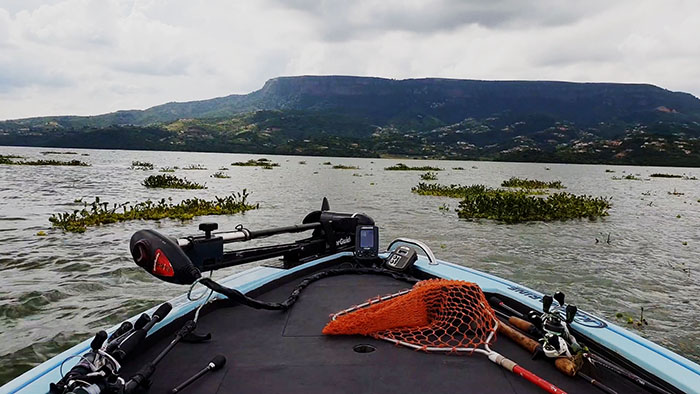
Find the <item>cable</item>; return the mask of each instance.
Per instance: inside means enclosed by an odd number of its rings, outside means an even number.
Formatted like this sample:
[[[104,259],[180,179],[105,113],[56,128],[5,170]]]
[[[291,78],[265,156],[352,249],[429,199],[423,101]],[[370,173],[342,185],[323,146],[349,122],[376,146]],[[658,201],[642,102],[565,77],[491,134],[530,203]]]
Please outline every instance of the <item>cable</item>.
[[[205,299],[195,311],[194,322],[197,323],[198,319],[201,309],[208,303],[212,296],[214,291],[213,289],[210,289],[208,294]],[[187,295],[188,300],[193,301],[197,301],[203,298],[205,293],[196,298],[192,298],[192,292],[195,286],[200,283],[202,278],[200,277],[191,285]],[[213,270],[209,272],[209,279],[213,274]]]
[[[337,268],[319,272],[304,279],[295,287],[286,300],[279,303],[268,302],[255,299],[248,296],[235,289],[226,287],[221,285],[210,278],[201,278],[198,282],[210,289],[244,305],[257,309],[274,310],[288,310],[298,299],[302,290],[314,282],[324,278],[348,274],[371,274],[387,276],[413,284],[419,282],[419,280],[405,274],[379,268],[361,267],[354,267],[350,268]]]

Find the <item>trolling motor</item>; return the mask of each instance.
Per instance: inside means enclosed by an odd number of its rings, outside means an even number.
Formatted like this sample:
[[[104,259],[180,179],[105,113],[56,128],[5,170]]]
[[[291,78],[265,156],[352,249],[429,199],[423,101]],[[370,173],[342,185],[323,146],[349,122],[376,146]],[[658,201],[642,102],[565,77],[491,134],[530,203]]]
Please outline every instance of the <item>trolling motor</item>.
[[[198,280],[206,285],[207,280],[201,279],[201,272],[220,269],[259,260],[282,256],[287,269],[295,264],[323,253],[353,250],[358,235],[357,226],[373,226],[374,222],[368,215],[330,212],[327,200],[324,198],[322,209],[308,214],[299,225],[254,231],[238,226],[235,231],[214,233],[219,226],[215,223],[202,223],[199,227],[205,235],[174,239],[152,230],[142,230],[135,233],[130,240],[130,250],[135,263],[162,281],[178,284],[191,284]],[[313,231],[311,237],[292,243],[230,251],[224,251],[224,244],[268,237],[279,234],[304,232]]]

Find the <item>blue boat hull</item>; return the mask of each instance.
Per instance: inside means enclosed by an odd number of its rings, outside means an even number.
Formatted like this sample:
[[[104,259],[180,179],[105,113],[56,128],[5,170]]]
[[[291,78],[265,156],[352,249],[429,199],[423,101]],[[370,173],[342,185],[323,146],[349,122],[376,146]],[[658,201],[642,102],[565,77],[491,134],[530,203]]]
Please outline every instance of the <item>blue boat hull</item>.
[[[690,393],[700,393],[700,365],[616,325],[583,311],[579,311],[572,325],[575,330],[655,376],[683,391]],[[537,310],[541,310],[541,293],[507,280],[463,266],[441,261],[436,264],[429,264],[427,259],[421,257],[415,265],[417,269],[429,275],[442,278],[463,280],[477,283],[485,292],[499,294]],[[46,393],[50,383],[58,381],[61,377],[61,369],[65,372],[78,362],[76,357],[88,351],[91,338],[67,350],[21,375],[0,388],[0,393]],[[222,285],[235,288],[244,293],[250,292],[270,282],[343,256],[352,256],[348,251],[315,260],[291,269],[283,269],[267,267],[256,267],[240,273],[232,275],[219,281]],[[204,300],[190,301],[183,295],[170,301],[174,308],[166,319],[155,326],[152,332],[156,332],[174,320],[196,309]],[[115,330],[116,326],[109,329],[108,334]],[[129,319],[134,322],[138,316]]]

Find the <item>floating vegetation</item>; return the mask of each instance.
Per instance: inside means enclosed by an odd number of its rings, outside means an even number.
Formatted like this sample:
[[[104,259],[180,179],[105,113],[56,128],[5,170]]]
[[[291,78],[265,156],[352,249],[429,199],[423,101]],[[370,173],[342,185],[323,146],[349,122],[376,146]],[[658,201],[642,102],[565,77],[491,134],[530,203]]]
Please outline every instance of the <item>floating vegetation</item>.
[[[218,169],[220,171],[227,171],[230,169],[227,167],[223,166]]]
[[[537,180],[531,180],[526,178],[522,179],[517,177],[511,177],[510,179],[502,182],[501,187],[511,187],[529,189],[560,189],[565,188],[561,182],[562,181],[554,181],[548,182]]]
[[[636,180],[641,181],[642,179],[635,176],[631,174],[630,174],[621,178],[619,177],[612,177],[613,180]]]
[[[211,175],[211,177],[216,178],[223,179],[227,179],[232,177],[224,173],[220,171],[218,171]]]
[[[36,235],[37,236],[45,236],[48,234],[45,231],[41,230],[37,232]]]
[[[463,198],[457,211],[459,218],[479,218],[499,220],[509,223],[515,223],[527,221],[541,221],[562,220],[587,217],[592,218],[608,215],[607,211],[610,207],[610,201],[605,198],[586,196],[579,196],[568,193],[557,193],[544,198],[529,196],[527,191],[494,189],[481,185],[464,186],[460,185],[444,185],[420,183],[411,191],[422,195],[431,195]]]
[[[184,167],[183,166],[183,170],[207,170],[207,168],[199,164],[194,164]]]
[[[644,317],[644,307],[640,307],[640,316],[638,320],[633,318],[631,315],[619,312],[615,315],[616,318],[621,320],[625,322],[630,325],[636,325],[637,327],[641,327],[649,324]]]
[[[162,199],[156,203],[150,200],[133,204],[128,203],[120,204],[113,204],[113,208],[108,208],[109,204],[105,202],[100,202],[99,196],[91,204],[85,203],[83,210],[77,210],[72,213],[59,213],[51,215],[49,219],[53,226],[69,232],[83,233],[89,227],[105,224],[135,220],[157,220],[166,218],[184,220],[189,220],[196,216],[215,215],[223,215],[239,213],[258,208],[259,204],[248,204],[246,200],[249,195],[245,189],[240,193],[234,193],[223,198],[217,197],[213,200],[206,200],[197,198],[187,199],[177,204],[173,204],[171,199]]]
[[[0,164],[13,165],[19,165],[42,166],[90,166],[89,164],[78,160],[63,161],[57,160],[36,160],[32,161],[20,160],[13,160],[13,158],[19,158],[19,156],[6,156],[0,155]]]
[[[329,161],[327,162],[323,162],[322,165],[331,165],[333,164]]]
[[[207,186],[196,183],[190,181],[184,178],[182,179],[172,175],[153,175],[146,178],[143,182],[143,186],[150,188],[162,188],[185,189],[205,189]]]
[[[656,178],[681,178],[684,176],[680,175],[673,174],[659,173],[652,173],[654,174],[650,174],[649,177]]]
[[[417,186],[412,188],[411,191],[420,195],[443,196],[457,198],[463,198],[470,194],[486,192],[487,188],[482,185],[478,185],[466,186],[453,184],[448,186],[439,184],[429,184],[420,182]]]
[[[168,173],[173,173],[178,168],[176,167],[161,167],[159,171],[159,172]]]
[[[698,180],[698,178],[694,176],[688,176],[684,175],[682,179],[685,180]]]
[[[130,169],[143,170],[152,170],[154,169],[154,165],[152,163],[148,162],[136,161],[132,161],[132,163],[130,167],[129,166]]]
[[[60,151],[42,151],[41,154],[46,155],[52,154],[56,155],[60,154],[71,155],[75,155],[79,154],[76,152],[68,151],[64,152]]]
[[[348,169],[355,170],[360,168],[357,166],[349,165],[345,165],[339,164],[337,165],[333,165],[332,168],[335,169]]]
[[[308,163],[305,161],[299,161],[298,164],[302,165],[306,165]]]
[[[359,173],[353,173],[352,176],[357,177],[361,177],[363,176]]]
[[[281,166],[277,163],[272,162],[268,159],[262,158],[257,160],[251,159],[246,162],[237,162],[231,163],[231,166],[255,167],[262,167],[265,169],[272,169],[272,167],[277,167]]]
[[[396,165],[388,167],[385,167],[385,170],[390,171],[442,171],[443,169],[441,168],[429,166],[423,166],[411,167],[406,165],[402,163],[397,163]]]
[[[0,164],[15,164],[14,160],[11,160],[17,158],[21,158],[20,156],[10,155],[0,155]]]
[[[465,170],[465,168],[463,167],[452,167],[452,170]]]
[[[449,205],[448,205],[444,203],[438,207],[438,210],[442,212],[448,212],[450,210]]]
[[[670,195],[678,196],[682,196],[686,193],[681,192],[677,192],[675,188],[674,188],[673,192],[666,192]]]
[[[489,192],[467,196],[459,205],[458,214],[459,218],[479,218],[499,220],[509,223],[516,223],[528,221],[542,221],[563,220],[587,217],[591,219],[608,215],[607,211],[610,207],[609,200],[605,198],[586,196],[579,196],[569,193],[558,193],[542,198],[530,196],[522,192],[506,191],[499,190],[497,193]]]
[[[427,172],[423,174],[421,174],[420,178],[423,180],[427,180],[429,181],[436,180],[438,179],[437,174],[436,172]]]
[[[607,173],[614,173],[617,171],[613,170],[607,169],[604,171]]]

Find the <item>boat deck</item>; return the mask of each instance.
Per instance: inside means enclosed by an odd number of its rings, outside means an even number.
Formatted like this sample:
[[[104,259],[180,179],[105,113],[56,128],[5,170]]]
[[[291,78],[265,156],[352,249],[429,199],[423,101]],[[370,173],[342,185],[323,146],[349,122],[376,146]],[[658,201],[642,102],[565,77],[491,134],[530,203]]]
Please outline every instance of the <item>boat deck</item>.
[[[229,301],[217,301],[200,316],[197,333],[212,333],[212,341],[197,344],[179,343],[158,366],[153,378],[152,393],[168,392],[201,369],[217,354],[224,354],[228,360],[223,369],[209,373],[183,391],[187,393],[379,393],[542,393],[541,389],[493,364],[483,355],[456,355],[430,354],[396,346],[387,342],[360,336],[325,336],[320,333],[332,314],[373,297],[409,288],[410,284],[382,276],[360,275],[347,275],[323,279],[312,284],[302,292],[298,302],[287,312],[258,310],[243,306],[222,307]],[[582,379],[564,376],[554,368],[553,364],[542,360],[531,360],[529,354],[505,337],[499,337],[492,348],[569,393],[602,392]],[[123,367],[128,377],[164,348],[181,324],[176,327],[162,329],[150,338],[147,350]],[[605,371],[597,371],[596,378],[620,393],[644,392],[637,386]],[[283,301],[300,280],[296,279],[257,296],[268,301]],[[377,350],[360,354],[352,349],[357,344],[371,344]]]

